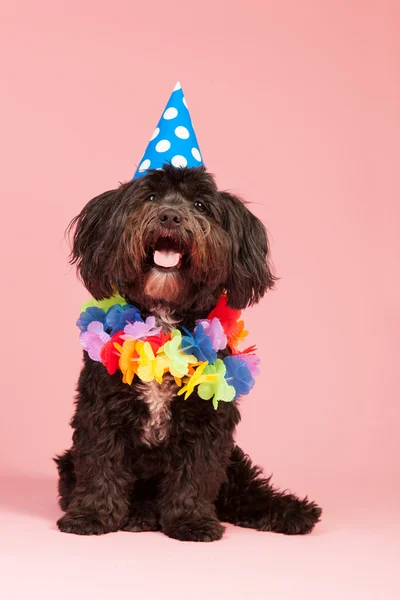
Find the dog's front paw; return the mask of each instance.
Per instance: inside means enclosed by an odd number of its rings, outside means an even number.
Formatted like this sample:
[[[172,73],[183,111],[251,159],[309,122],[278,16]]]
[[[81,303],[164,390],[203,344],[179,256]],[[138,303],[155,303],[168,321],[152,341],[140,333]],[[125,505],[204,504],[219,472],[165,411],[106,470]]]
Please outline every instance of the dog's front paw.
[[[96,516],[80,515],[71,515],[67,513],[57,521],[57,525],[60,531],[80,535],[99,535],[114,531],[114,529],[105,526]]]
[[[316,524],[320,521],[322,510],[316,503],[310,501],[306,498],[301,500],[294,496],[290,495],[285,495],[278,499],[274,502],[268,522],[264,523],[267,525],[266,529],[272,531],[289,535],[307,534],[311,532]]]
[[[183,541],[206,542],[216,541],[222,538],[225,528],[217,519],[211,516],[198,517],[198,518],[184,516],[163,524],[162,531],[169,537]]]

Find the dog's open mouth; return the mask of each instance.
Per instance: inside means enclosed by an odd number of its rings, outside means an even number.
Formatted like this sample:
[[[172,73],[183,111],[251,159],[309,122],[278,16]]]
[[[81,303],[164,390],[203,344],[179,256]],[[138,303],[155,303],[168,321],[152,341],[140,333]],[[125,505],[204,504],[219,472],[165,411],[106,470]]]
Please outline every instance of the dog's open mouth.
[[[163,269],[169,269],[180,268],[182,261],[182,251],[178,243],[168,238],[160,238],[156,243],[154,248],[153,257],[154,265]]]

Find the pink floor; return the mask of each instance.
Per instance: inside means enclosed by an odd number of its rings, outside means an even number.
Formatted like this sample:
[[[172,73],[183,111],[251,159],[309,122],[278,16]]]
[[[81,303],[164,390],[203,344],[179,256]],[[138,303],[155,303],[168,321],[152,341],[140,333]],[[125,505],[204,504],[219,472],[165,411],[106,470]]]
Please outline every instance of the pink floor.
[[[290,537],[274,534],[255,532],[229,526],[223,540],[212,544],[194,544],[177,542],[157,533],[134,534],[121,532],[100,537],[82,537],[60,534],[54,526],[59,513],[55,500],[55,480],[22,476],[3,476],[0,480],[0,554],[0,599],[5,600],[38,598],[42,600],[128,598],[141,599],[164,598],[192,600],[203,599],[255,600],[262,599],[325,599],[399,600],[400,592],[398,569],[400,552],[400,513],[396,498],[387,490],[384,501],[381,495],[362,492],[345,502],[329,502],[329,493],[325,499],[325,513],[323,521],[311,536]]]

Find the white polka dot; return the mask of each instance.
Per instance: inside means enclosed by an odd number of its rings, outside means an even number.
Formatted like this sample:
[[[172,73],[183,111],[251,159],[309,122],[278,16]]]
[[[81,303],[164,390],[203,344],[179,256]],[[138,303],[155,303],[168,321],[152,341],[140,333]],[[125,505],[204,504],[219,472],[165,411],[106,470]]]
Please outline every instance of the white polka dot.
[[[194,158],[199,162],[202,160],[201,155],[199,151],[195,146],[194,148],[192,148],[191,152]]]
[[[185,97],[184,98],[183,96],[182,101],[186,108],[188,108],[187,103]]]
[[[150,141],[154,140],[159,134],[160,133],[160,129],[157,127],[153,133],[150,139]]]
[[[157,152],[163,152],[167,151],[171,147],[171,143],[167,140],[163,139],[164,140],[161,140],[157,143],[155,148]]]
[[[164,113],[163,117],[165,118],[163,119],[169,120],[174,119],[178,114],[178,110],[174,107],[169,107]]]
[[[184,139],[188,139],[190,134],[187,128],[183,126],[178,126],[175,130],[175,135],[179,138]]]
[[[173,91],[177,91],[177,90],[181,89],[181,85],[180,82],[177,82],[175,86]]]
[[[179,168],[186,167],[187,165],[187,161],[185,157],[181,155],[176,155],[172,158],[171,162],[174,167]]]
[[[139,172],[141,172],[141,173],[145,171],[150,167],[151,163],[152,162],[148,159],[145,159],[141,164],[139,168]]]

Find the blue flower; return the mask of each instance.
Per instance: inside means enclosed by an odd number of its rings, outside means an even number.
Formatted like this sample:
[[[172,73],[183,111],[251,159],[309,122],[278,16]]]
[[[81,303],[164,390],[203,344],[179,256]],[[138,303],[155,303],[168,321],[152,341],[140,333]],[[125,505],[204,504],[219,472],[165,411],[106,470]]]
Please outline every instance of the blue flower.
[[[106,330],[112,335],[113,335],[119,331],[124,330],[124,327],[129,323],[133,323],[138,321],[143,322],[139,309],[131,305],[127,304],[125,305],[115,305],[110,307],[105,317]]]
[[[81,313],[79,318],[76,323],[80,330],[83,332],[87,331],[88,326],[91,322],[96,321],[104,324],[106,315],[104,311],[97,307],[88,307],[85,311]]]
[[[237,356],[229,356],[224,358],[224,363],[226,367],[226,371],[225,378],[229,384],[235,388],[236,391],[235,400],[240,396],[248,394],[254,385],[255,381],[249,368],[246,362]]]
[[[206,361],[212,364],[217,360],[217,352],[213,349],[211,339],[204,331],[204,325],[198,324],[193,335],[185,328],[183,328],[187,335],[182,337],[181,348],[187,354],[192,354],[196,357],[198,361]]]

